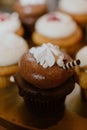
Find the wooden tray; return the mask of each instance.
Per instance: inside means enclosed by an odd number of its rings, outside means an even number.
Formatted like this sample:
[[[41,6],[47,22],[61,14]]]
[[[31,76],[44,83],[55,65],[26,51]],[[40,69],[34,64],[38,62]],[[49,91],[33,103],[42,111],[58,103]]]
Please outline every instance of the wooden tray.
[[[35,119],[29,112],[26,107],[23,100],[18,94],[18,90],[16,85],[13,85],[13,86],[6,88],[0,89],[0,124],[4,126],[10,130],[15,130],[19,129],[24,130],[41,130],[41,123],[39,118]],[[66,108],[65,111],[64,118],[54,125],[52,126],[48,126],[48,128],[44,128],[44,130],[87,130],[87,118],[86,120],[87,114],[87,104],[82,101],[80,94],[80,89],[78,85],[75,85],[75,88],[73,92],[68,96],[67,96],[65,104]],[[44,125],[45,127],[45,124]]]

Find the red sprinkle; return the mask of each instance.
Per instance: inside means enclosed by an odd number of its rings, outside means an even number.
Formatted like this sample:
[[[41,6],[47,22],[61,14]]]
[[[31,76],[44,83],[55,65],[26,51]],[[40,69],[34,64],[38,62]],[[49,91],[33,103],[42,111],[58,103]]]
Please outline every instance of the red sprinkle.
[[[60,19],[54,15],[51,14],[50,16],[49,14],[48,21],[58,21],[59,23]]]
[[[4,20],[8,19],[8,16],[6,16],[2,13],[0,13],[0,21],[6,21]]]

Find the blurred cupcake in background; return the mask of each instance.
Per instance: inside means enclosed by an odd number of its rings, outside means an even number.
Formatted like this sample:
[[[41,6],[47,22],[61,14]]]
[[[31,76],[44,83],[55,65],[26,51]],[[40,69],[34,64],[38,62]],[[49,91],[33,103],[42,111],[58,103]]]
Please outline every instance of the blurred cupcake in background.
[[[32,34],[32,40],[34,44],[39,45],[40,45],[44,42],[52,42],[52,44],[54,44],[58,45],[68,52],[71,56],[75,55],[76,51],[82,46],[80,43],[81,40],[83,35],[82,32],[81,28],[77,25],[77,24],[72,18],[72,17],[66,14],[59,12],[50,12],[52,13],[48,13],[42,16],[36,21],[35,26],[35,30]]]
[[[16,13],[17,11],[23,24],[24,26],[25,24],[25,28],[29,33],[30,31],[30,35],[33,30],[33,27],[35,23],[36,20],[42,15],[48,12],[48,8],[46,2],[46,0],[19,0],[15,2],[14,7],[14,11],[15,9]]]
[[[78,59],[79,58],[81,62],[80,66],[76,68],[77,78],[78,76],[78,82],[81,88],[82,99],[83,98],[86,102],[87,100],[87,46],[85,46],[79,50],[76,55],[76,59]]]
[[[73,18],[77,23],[82,25],[83,23],[83,25],[86,24],[87,24],[87,0],[60,0],[58,3],[58,10],[62,10],[61,11],[66,13],[72,16]]]
[[[82,27],[84,34],[84,39],[82,40],[87,41],[87,0],[59,0],[58,5],[58,10],[62,11],[62,12],[66,13],[71,16],[72,16],[73,19]]]
[[[12,82],[10,81],[10,77],[17,71],[18,67],[18,62],[22,55],[28,50],[28,46],[26,41],[21,37],[14,33],[4,33],[0,34],[0,88],[5,87],[6,87],[10,86]]]
[[[24,32],[24,30],[21,24],[21,22],[19,18],[19,15],[18,14],[14,12],[15,13],[1,12],[0,13],[0,33],[7,32],[8,33],[13,32],[11,33],[16,33],[18,35],[23,36]]]

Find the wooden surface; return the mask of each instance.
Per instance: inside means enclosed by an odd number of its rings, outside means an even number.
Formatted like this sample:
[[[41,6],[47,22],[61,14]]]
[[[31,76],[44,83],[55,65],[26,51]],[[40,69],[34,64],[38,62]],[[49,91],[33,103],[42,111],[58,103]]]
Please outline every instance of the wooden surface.
[[[0,125],[0,130],[8,130],[6,128]]]
[[[16,130],[20,128],[22,130],[41,130],[42,126],[41,128],[40,122],[41,123],[39,118],[35,118],[30,114],[25,105],[22,98],[18,95],[18,91],[17,86],[13,85],[13,86],[7,88],[1,89],[0,90],[0,125],[2,125],[9,129],[10,130]],[[87,103],[84,103],[84,101],[82,101],[80,93],[80,89],[78,85],[77,84],[73,92],[68,96],[67,96],[65,104],[66,107],[65,112],[63,119],[58,122],[52,126],[48,126],[48,128],[44,128],[44,130],[87,130]],[[46,125],[43,122],[44,126]]]

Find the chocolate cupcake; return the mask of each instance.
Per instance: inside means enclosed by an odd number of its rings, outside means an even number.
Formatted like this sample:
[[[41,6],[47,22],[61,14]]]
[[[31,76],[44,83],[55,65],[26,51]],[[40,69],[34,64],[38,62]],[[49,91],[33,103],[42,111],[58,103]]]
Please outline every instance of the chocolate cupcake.
[[[63,117],[65,108],[65,106],[64,104],[66,96],[70,93],[71,93],[74,88],[75,79],[74,76],[74,68],[68,66],[68,62],[72,62],[72,58],[67,54],[61,50],[60,49],[58,46],[55,46],[50,43],[45,43],[47,44],[42,44],[42,46],[38,47],[34,47],[29,50],[28,53],[24,54],[21,59],[19,63],[19,69],[17,73],[15,75],[15,79],[19,89],[19,93],[24,99],[25,103],[30,111],[35,115],[46,116],[51,116],[53,115],[59,117],[59,119]]]
[[[25,27],[29,32],[29,29],[31,33],[33,30],[33,28],[34,24],[39,17],[47,12],[48,12],[47,3],[46,5],[46,0],[31,0],[33,1],[29,0],[24,1],[26,0],[19,0],[15,3],[14,8],[14,10],[19,13],[20,18]]]

